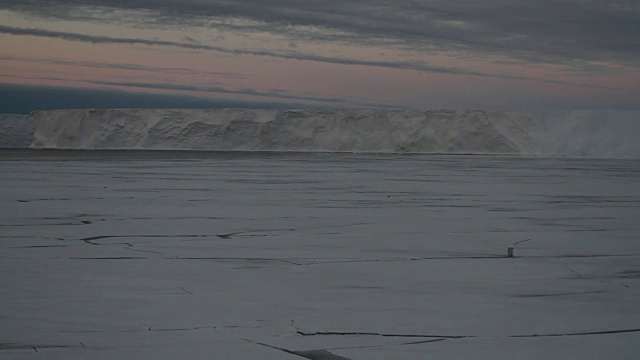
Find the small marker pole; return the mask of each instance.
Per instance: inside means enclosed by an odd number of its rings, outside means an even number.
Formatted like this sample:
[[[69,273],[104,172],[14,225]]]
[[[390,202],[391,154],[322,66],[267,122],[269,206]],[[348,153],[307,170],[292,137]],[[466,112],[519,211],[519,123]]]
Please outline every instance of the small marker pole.
[[[508,247],[508,252],[507,257],[512,258],[514,257],[514,247]]]

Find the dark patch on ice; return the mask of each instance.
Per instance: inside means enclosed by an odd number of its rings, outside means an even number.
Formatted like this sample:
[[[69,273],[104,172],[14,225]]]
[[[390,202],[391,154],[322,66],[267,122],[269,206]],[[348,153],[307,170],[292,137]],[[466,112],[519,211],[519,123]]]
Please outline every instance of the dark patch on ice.
[[[234,235],[241,234],[244,232],[236,232],[232,233],[224,234],[214,235],[216,236],[223,239],[228,239],[232,237]]]
[[[334,354],[324,349],[316,350],[296,351],[278,347],[270,345],[263,343],[251,341],[257,344],[274,349],[275,349],[294,355],[312,360],[350,360],[350,359]]]
[[[306,358],[312,360],[349,360],[349,359],[329,352],[326,350],[310,350],[308,351],[286,351],[291,354]]]
[[[89,243],[93,245],[99,245],[94,243],[93,243],[90,241],[103,239],[117,237],[121,237],[121,236],[92,236],[94,237],[83,238],[79,240]],[[123,236],[122,237],[126,237],[127,236]]]

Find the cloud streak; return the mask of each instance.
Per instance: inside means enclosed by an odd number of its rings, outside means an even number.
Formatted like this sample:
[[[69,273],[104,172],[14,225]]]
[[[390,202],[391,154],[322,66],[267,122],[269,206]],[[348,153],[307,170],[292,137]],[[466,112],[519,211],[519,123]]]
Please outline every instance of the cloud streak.
[[[183,84],[121,81],[91,80],[76,79],[72,80],[63,78],[51,77],[40,77],[37,79],[60,82],[72,82],[78,84],[85,84],[124,88],[133,88],[147,90],[166,90],[180,93],[189,92],[195,92],[211,94],[236,95],[267,98],[273,101],[288,101],[288,103],[296,102],[309,107],[325,106],[347,108],[359,107],[374,108],[404,108],[400,105],[380,102],[366,101],[362,99],[339,97],[306,96],[290,94],[286,91],[278,89],[263,91],[249,88],[235,89],[231,89],[215,86],[203,86]],[[0,74],[0,77],[10,78],[18,80],[23,80],[27,78],[18,76]],[[34,78],[27,79],[33,80]]]
[[[247,76],[237,73],[204,71],[180,67],[158,67],[127,63],[110,63],[72,60],[53,58],[38,58],[26,57],[8,56],[0,55],[0,61],[15,61],[26,62],[45,63],[55,65],[89,68],[100,69],[112,69],[150,72],[165,73],[187,75],[210,75],[230,79],[245,79]]]
[[[164,28],[189,26],[214,28],[248,33],[265,32],[295,40],[316,41],[332,41],[360,45],[377,45],[402,47],[424,52],[453,51],[462,56],[485,56],[498,55],[524,61],[570,64],[577,61],[608,60],[618,61],[635,66],[639,66],[640,30],[640,4],[634,0],[486,0],[473,2],[466,0],[437,0],[423,1],[401,0],[391,2],[384,0],[328,0],[313,2],[293,0],[272,0],[268,2],[260,0],[141,0],[117,1],[83,0],[0,0],[0,8],[48,18],[75,19]]]
[[[35,110],[53,109],[104,108],[248,108],[271,109],[318,108],[312,104],[295,102],[277,102],[247,101],[219,98],[215,99],[177,94],[158,94],[97,89],[76,88],[57,86],[30,86],[10,84],[0,84],[0,108],[3,113],[25,114]]]
[[[484,72],[456,67],[448,67],[432,65],[422,61],[377,61],[335,57],[292,51],[280,52],[267,50],[233,49],[217,46],[161,40],[102,36],[98,36],[33,28],[20,28],[0,25],[0,33],[17,36],[32,36],[61,39],[69,41],[85,42],[96,44],[121,44],[132,45],[165,46],[194,50],[210,51],[235,55],[243,55],[269,57],[290,60],[308,61],[351,66],[364,66],[403,70],[409,70],[427,73],[474,76],[500,79],[532,81],[569,86],[627,91],[627,89],[601,85],[577,83],[567,81],[544,79],[522,76],[517,76]]]
[[[224,94],[264,97],[275,99],[293,100],[300,101],[322,103],[331,104],[331,106],[361,105],[371,107],[377,105],[372,103],[355,103],[344,98],[332,97],[324,97],[302,96],[289,94],[278,90],[268,91],[260,91],[253,89],[246,88],[240,89],[229,89],[221,87],[202,86],[181,84],[156,83],[138,82],[128,82],[106,81],[91,80],[82,82],[100,85],[148,89],[165,90],[185,91]]]

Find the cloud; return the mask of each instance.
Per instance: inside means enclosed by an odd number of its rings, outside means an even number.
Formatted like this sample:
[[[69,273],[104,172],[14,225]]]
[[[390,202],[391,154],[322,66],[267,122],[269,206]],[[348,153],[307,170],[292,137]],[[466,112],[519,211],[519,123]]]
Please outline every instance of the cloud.
[[[127,70],[150,72],[195,75],[211,75],[231,79],[243,79],[247,77],[238,73],[204,71],[187,68],[177,67],[163,67],[149,66],[137,64],[125,63],[108,63],[72,60],[55,58],[44,58],[22,57],[0,55],[0,61],[6,60],[13,61],[45,63],[56,65],[91,68]]]
[[[328,105],[333,108],[391,108],[395,109],[404,108],[402,105],[364,99],[347,97],[338,97],[306,96],[290,94],[288,91],[280,89],[273,89],[262,91],[248,88],[232,89],[216,86],[202,86],[186,84],[119,81],[67,79],[52,77],[38,77],[39,80],[43,80],[61,82],[73,82],[76,86],[83,84],[123,88],[134,88],[143,90],[165,90],[172,91],[178,94],[186,92],[197,92],[210,94],[235,95],[252,96],[266,98],[273,102],[281,102],[294,103],[311,108]],[[2,77],[17,80],[24,80],[28,78],[11,75],[0,75]]]
[[[332,106],[343,105],[347,105],[351,103],[348,99],[333,97],[318,97],[293,95],[281,90],[265,91],[261,91],[246,88],[240,89],[229,89],[221,87],[202,86],[182,84],[154,83],[136,82],[101,81],[90,80],[81,82],[110,86],[165,90],[186,91],[226,94],[255,96],[279,99],[332,104]],[[353,104],[356,105],[362,105],[373,106],[373,103],[367,104]]]
[[[77,33],[55,31],[33,28],[19,28],[0,25],[0,33],[19,36],[34,36],[52,38],[57,38],[70,41],[75,41],[99,44],[138,44],[154,46],[170,46],[196,50],[206,50],[230,53],[238,55],[243,53],[243,50],[234,51],[220,47],[170,41],[134,38],[111,37],[105,36],[96,36]]]
[[[0,33],[19,36],[35,36],[62,39],[66,40],[102,44],[137,44],[153,46],[166,46],[197,50],[211,51],[236,55],[243,55],[260,56],[292,60],[309,61],[352,66],[365,66],[404,70],[411,70],[420,72],[431,73],[474,76],[512,80],[521,80],[572,86],[613,90],[627,90],[621,88],[599,85],[547,79],[542,79],[524,76],[518,76],[478,71],[457,67],[451,67],[432,65],[423,61],[378,61],[336,57],[326,56],[289,50],[285,51],[256,50],[246,49],[234,49],[216,46],[150,39],[98,36],[33,28],[20,28],[0,25]]]
[[[312,104],[296,102],[258,101],[244,101],[221,98],[215,99],[194,96],[157,94],[84,88],[77,88],[53,86],[29,86],[9,84],[0,84],[0,113],[7,114],[24,114],[37,110],[51,109],[106,108],[248,108],[273,109],[319,108]]]
[[[635,0],[493,0],[473,1],[463,0],[399,1],[375,0],[328,0],[311,2],[295,0],[272,0],[267,2],[260,0],[137,0],[121,1],[79,0],[0,0],[0,8],[51,18],[101,21],[139,26],[178,27],[188,26],[209,27],[240,32],[266,32],[294,40],[346,43],[361,46],[392,46],[426,52],[441,51],[454,52],[462,56],[499,56],[525,61],[571,64],[580,61],[611,61],[622,62],[630,66],[638,66],[640,61],[640,4]]]

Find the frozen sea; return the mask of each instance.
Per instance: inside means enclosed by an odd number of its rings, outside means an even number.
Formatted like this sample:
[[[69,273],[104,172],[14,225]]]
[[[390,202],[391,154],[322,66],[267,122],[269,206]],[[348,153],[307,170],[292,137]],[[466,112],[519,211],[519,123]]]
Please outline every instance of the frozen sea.
[[[611,160],[482,156],[177,152],[1,150],[0,163],[0,359],[364,359],[640,359],[640,160]],[[506,257],[511,246],[515,257]]]

